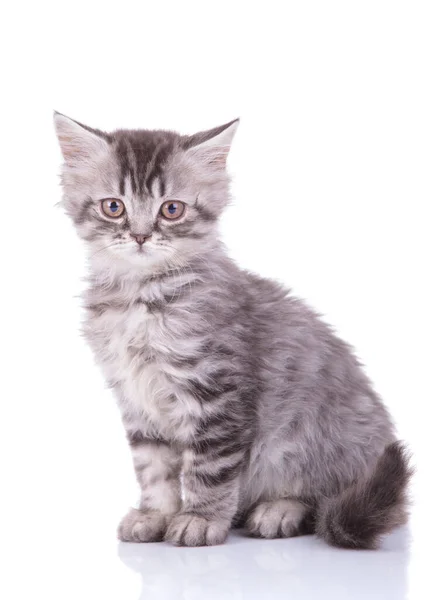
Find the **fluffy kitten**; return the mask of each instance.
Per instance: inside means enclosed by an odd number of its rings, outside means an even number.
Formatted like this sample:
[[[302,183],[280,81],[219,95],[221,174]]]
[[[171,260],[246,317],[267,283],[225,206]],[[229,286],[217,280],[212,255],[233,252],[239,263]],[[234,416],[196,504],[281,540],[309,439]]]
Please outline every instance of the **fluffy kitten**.
[[[279,285],[238,268],[228,256],[218,238],[218,220],[229,199],[229,182],[225,162],[238,121],[189,137],[166,131],[120,130],[110,134],[92,129],[56,113],[55,124],[65,163],[62,176],[63,204],[89,250],[90,284],[85,297],[86,311],[85,333],[108,382],[117,397],[142,492],[139,510],[132,509],[118,527],[121,541],[147,542],[165,539],[178,545],[195,546],[223,543],[232,525],[244,525],[251,535],[267,538],[287,537],[313,531],[335,546],[358,548],[375,548],[381,535],[405,521],[405,489],[410,473],[404,448],[396,440],[389,416],[348,345],[338,339],[310,308]]]

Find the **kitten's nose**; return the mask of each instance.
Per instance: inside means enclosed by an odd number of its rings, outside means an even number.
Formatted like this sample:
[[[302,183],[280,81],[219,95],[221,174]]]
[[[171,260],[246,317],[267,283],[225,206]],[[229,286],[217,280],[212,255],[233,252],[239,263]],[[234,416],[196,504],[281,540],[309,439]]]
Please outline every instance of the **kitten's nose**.
[[[147,235],[130,233],[130,236],[135,239],[136,242],[141,246],[150,236]]]

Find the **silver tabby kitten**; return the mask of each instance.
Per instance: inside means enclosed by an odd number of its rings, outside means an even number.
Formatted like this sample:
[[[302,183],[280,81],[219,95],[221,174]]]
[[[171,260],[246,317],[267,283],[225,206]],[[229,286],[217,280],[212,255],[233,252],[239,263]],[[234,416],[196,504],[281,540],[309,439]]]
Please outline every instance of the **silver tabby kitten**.
[[[249,534],[265,538],[286,537],[314,531],[332,545],[357,548],[375,548],[381,535],[405,520],[405,488],[411,472],[403,446],[396,442],[391,420],[352,352],[311,309],[279,285],[240,269],[227,255],[218,237],[218,218],[230,199],[226,159],[238,121],[188,137],[166,131],[120,130],[110,134],[92,129],[56,113],[55,125],[65,162],[62,175],[63,205],[89,249],[90,284],[85,297],[86,310],[85,335],[119,403],[141,490],[140,509],[131,509],[118,528],[120,540],[148,543],[164,539],[187,547],[224,543],[231,526],[245,526]]]

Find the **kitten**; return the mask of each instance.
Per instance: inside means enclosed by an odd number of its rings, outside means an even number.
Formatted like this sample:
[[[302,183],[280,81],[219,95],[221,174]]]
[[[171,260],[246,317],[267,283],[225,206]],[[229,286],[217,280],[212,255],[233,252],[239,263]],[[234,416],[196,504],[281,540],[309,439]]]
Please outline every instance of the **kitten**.
[[[86,314],[84,333],[119,404],[142,494],[139,509],[131,509],[119,526],[118,535],[122,541],[149,542],[165,539],[177,545],[196,546],[224,543],[231,526],[245,526],[250,535],[266,538],[285,537],[314,532],[336,547],[375,548],[381,536],[406,520],[406,485],[411,474],[405,449],[396,439],[390,418],[352,352],[311,309],[278,284],[240,269],[227,255],[218,237],[218,220],[229,199],[229,182],[225,162],[239,120],[189,137],[166,131],[124,130],[107,133],[84,126],[56,112],[55,125],[65,162],[62,173],[63,205],[89,250],[90,284],[85,296]]]

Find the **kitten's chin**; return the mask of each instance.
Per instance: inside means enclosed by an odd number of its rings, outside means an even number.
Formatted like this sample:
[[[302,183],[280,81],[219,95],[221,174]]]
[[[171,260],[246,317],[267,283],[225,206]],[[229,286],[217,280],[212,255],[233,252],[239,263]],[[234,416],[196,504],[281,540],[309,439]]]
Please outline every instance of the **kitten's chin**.
[[[120,259],[125,260],[131,265],[139,267],[156,267],[168,264],[169,253],[168,253],[150,245],[151,244],[145,244],[139,247],[136,243],[135,247],[126,248]]]
[[[137,247],[124,248],[120,252],[115,249],[107,249],[106,252],[97,253],[89,257],[89,261],[94,269],[98,271],[108,271],[113,274],[116,273],[119,275],[138,273],[151,273],[158,271],[166,270],[170,267],[168,257],[165,252],[156,252],[156,249],[143,246],[141,249]]]

